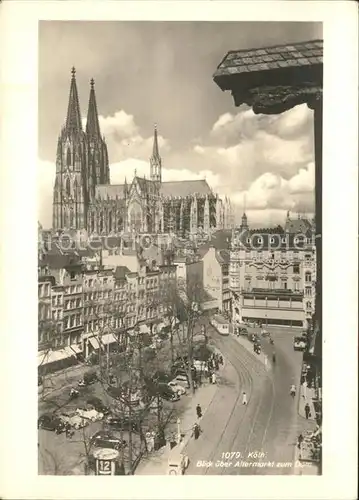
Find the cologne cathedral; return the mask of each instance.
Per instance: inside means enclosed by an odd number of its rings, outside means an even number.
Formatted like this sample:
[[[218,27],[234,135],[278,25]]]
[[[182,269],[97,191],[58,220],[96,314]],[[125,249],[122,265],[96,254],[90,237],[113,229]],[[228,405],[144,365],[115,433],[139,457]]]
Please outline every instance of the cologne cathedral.
[[[232,227],[231,207],[229,199],[222,200],[212,190],[205,179],[170,182],[162,180],[162,161],[159,150],[156,126],[154,131],[153,150],[150,159],[150,179],[139,177],[135,174],[132,182],[118,185],[110,184],[110,175],[108,153],[105,138],[101,136],[93,78],[90,84],[90,92],[86,125],[83,131],[75,71],[73,67],[72,73],[66,122],[61,131],[58,139],[53,204],[53,230],[86,230],[87,234],[109,235],[121,234],[129,232],[142,233],[173,233],[183,237],[200,233],[210,235],[213,231]]]

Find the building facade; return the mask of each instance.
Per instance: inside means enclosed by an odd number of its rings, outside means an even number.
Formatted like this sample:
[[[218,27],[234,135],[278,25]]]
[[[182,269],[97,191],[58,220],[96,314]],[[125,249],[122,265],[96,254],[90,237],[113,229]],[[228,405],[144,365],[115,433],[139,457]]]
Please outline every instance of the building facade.
[[[101,235],[125,233],[175,233],[184,236],[199,234],[209,234],[215,230],[232,225],[231,205],[228,199],[223,200],[213,192],[206,180],[166,182],[162,179],[162,159],[159,151],[157,127],[154,132],[153,150],[150,160],[150,179],[145,179],[135,175],[131,183],[116,185],[110,184],[110,177],[108,153],[105,140],[101,135],[93,79],[91,84],[86,126],[85,132],[82,127],[79,101],[74,67],[72,73],[66,122],[59,135],[56,160],[56,173],[53,200],[53,230],[86,229],[89,234],[95,233]]]
[[[228,250],[219,250],[214,247],[210,247],[204,254],[202,258],[203,266],[203,288],[208,294],[216,300],[218,310],[223,313],[230,314],[231,308],[231,294],[229,284],[229,260],[230,256]]]
[[[250,231],[245,213],[241,225],[237,231],[233,231],[230,254],[230,286],[232,297],[232,318],[234,323],[240,323],[244,321],[253,321],[268,325],[300,327],[305,328],[309,325],[314,308],[315,294],[315,250],[310,231],[297,233],[285,231],[278,234]]]

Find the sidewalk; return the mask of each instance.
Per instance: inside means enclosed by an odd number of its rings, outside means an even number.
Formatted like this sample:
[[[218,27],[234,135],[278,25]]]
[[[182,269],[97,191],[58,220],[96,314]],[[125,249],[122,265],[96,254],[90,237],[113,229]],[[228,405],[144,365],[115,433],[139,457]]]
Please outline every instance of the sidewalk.
[[[204,415],[210,405],[213,398],[218,388],[217,384],[210,384],[208,381],[202,384],[191,398],[187,407],[180,417],[180,425],[181,433],[185,435],[180,445],[181,449],[184,449],[192,435],[192,429],[194,424],[197,420],[196,407],[198,403],[202,409],[202,415]],[[170,449],[169,444],[143,458],[139,464],[135,472],[135,475],[166,475],[167,471],[167,466]],[[171,431],[176,432],[177,428],[169,428],[167,434],[171,435]],[[222,365],[218,372],[219,376],[223,370],[225,365]]]
[[[300,416],[304,418],[306,418],[305,411],[305,407],[308,402],[310,409],[310,415],[308,419],[309,420],[313,420],[315,421],[316,412],[314,407],[313,400],[316,397],[314,388],[303,387],[303,383],[300,387],[299,400],[299,406],[298,411]]]
[[[271,363],[266,354],[262,350],[261,354],[256,354],[253,349],[253,343],[244,336],[239,336],[232,334],[231,333],[232,338],[233,338],[247,350],[251,354],[257,359],[261,362],[262,362],[268,371],[271,367]]]

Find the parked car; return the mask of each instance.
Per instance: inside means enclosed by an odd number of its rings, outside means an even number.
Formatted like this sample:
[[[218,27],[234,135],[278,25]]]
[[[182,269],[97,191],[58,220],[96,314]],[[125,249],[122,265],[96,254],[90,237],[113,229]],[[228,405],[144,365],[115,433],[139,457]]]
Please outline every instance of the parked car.
[[[112,415],[114,416],[108,416],[105,421],[107,425],[111,426],[112,428],[120,430],[129,431],[130,429],[135,432],[140,432],[140,423],[136,420],[131,419],[127,416],[116,416]]]
[[[98,448],[108,448],[118,450],[127,446],[127,442],[118,437],[112,433],[104,431],[97,431],[91,438],[90,442],[91,446]]]
[[[65,425],[63,421],[58,416],[51,414],[44,414],[39,417],[38,422],[38,429],[42,429],[51,431],[55,431],[56,433],[60,433],[65,431]]]
[[[97,373],[93,371],[92,371],[84,374],[84,376],[83,380],[85,384],[86,385],[90,385],[96,382],[98,379]]]
[[[92,397],[87,400],[87,405],[91,406],[98,412],[102,413],[103,415],[107,415],[110,413],[110,409],[98,398],[96,397]]]
[[[179,385],[185,388],[189,388],[189,385],[187,376],[186,374],[184,375],[177,375],[171,382],[177,385]]]
[[[104,418],[104,414],[95,410],[96,409],[87,409],[77,408],[76,411],[77,414],[82,417],[93,422],[101,420]]]
[[[158,391],[161,398],[170,401],[174,402],[179,400],[180,396],[176,393],[166,384],[159,384],[158,387]]]
[[[295,337],[293,343],[294,350],[299,351],[304,351],[306,347],[307,343],[305,339],[302,337]]]
[[[80,429],[87,426],[87,424],[88,426],[90,421],[88,419],[84,418],[75,412],[74,413],[66,414],[65,413],[60,416],[61,420],[66,424],[74,429]]]
[[[186,394],[186,390],[184,386],[177,382],[179,381],[176,378],[174,379],[168,383],[168,385],[173,391],[179,395],[183,395]]]

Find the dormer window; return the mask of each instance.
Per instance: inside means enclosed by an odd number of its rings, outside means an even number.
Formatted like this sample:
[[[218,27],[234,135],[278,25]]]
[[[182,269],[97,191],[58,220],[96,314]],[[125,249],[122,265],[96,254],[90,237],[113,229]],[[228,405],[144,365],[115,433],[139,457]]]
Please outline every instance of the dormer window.
[[[259,237],[257,241],[259,245],[260,244],[263,244],[263,238],[261,237]]]
[[[286,238],[282,238],[282,243],[286,244],[285,243],[287,242]]]

